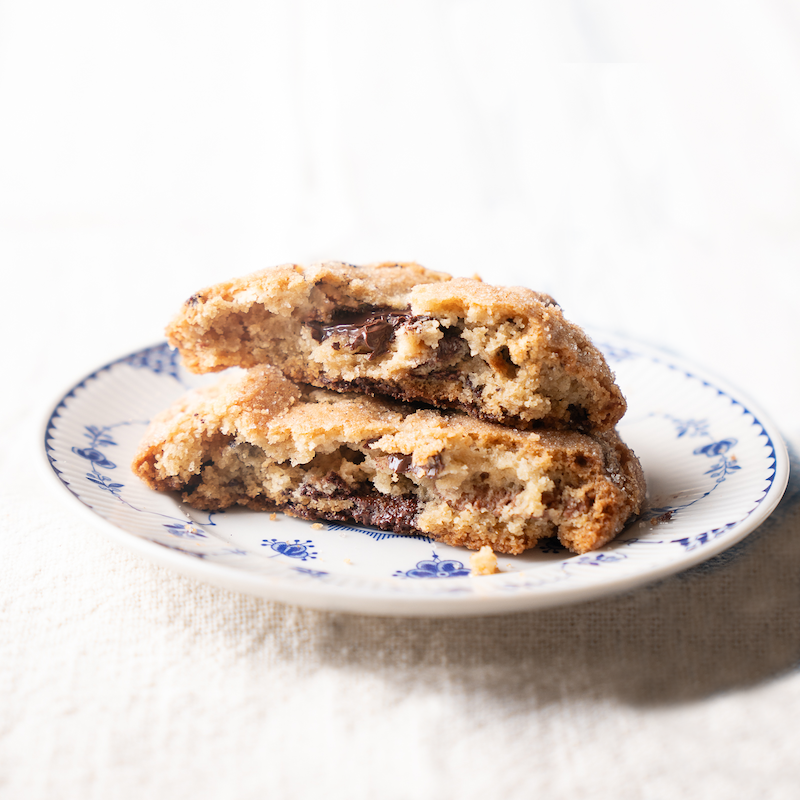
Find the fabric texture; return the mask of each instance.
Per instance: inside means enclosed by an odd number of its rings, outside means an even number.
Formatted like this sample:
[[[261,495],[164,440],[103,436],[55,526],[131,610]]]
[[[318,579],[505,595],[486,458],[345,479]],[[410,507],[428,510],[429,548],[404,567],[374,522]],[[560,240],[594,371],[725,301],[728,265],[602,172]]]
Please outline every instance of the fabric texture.
[[[689,571],[628,594],[567,608],[478,619],[395,619],[324,613],[239,595],[194,582],[128,554],[73,518],[58,504],[35,508],[41,476],[6,465],[3,472],[5,531],[0,583],[3,587],[3,795],[10,797],[354,797],[527,796],[658,797],[684,792],[688,796],[755,796],[769,779],[770,797],[791,797],[797,786],[791,710],[800,702],[797,661],[800,488],[795,479],[781,508],[756,532],[732,550]]]

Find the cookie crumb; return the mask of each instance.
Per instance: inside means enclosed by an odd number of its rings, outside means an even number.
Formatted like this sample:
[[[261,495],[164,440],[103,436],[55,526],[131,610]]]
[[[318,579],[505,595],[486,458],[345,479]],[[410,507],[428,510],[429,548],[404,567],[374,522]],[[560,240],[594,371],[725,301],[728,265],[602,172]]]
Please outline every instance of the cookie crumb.
[[[312,524],[311,528],[315,530],[320,530],[324,528],[323,524],[322,524],[318,522]]]
[[[651,525],[655,526],[659,524],[671,521],[674,513],[672,510],[669,510],[651,520]]]
[[[348,565],[351,565],[352,563],[351,559],[347,558],[343,559],[344,563]]]
[[[470,574],[474,576],[477,575],[490,575],[498,572],[497,563],[497,558],[490,546],[484,545],[477,553],[470,555]]]
[[[276,521],[277,519],[277,514],[274,512],[269,515],[270,522],[271,521]]]

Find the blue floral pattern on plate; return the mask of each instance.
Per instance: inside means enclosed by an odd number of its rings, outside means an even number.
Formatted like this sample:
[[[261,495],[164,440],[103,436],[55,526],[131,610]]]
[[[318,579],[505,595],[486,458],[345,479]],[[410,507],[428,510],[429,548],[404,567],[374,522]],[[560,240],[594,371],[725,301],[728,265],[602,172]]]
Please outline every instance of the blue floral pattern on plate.
[[[86,479],[100,489],[112,495],[121,503],[137,513],[146,513],[145,509],[137,508],[121,496],[121,490],[125,488],[125,484],[113,481],[109,476],[103,474],[100,470],[114,470],[118,466],[106,456],[100,448],[117,446],[117,442],[113,439],[110,432],[115,428],[138,424],[130,421],[124,421],[116,424],[101,427],[94,425],[85,426],[84,436],[90,441],[88,447],[80,448],[76,446],[72,447],[72,453],[89,462],[92,470],[86,474]],[[172,535],[181,538],[197,540],[208,538],[200,523],[163,514],[157,514],[162,518],[171,520],[167,523],[162,523],[163,527]],[[209,513],[205,525],[216,525],[212,520],[213,514]],[[138,425],[145,425],[143,421]],[[193,551],[192,555],[199,555]]]
[[[399,570],[394,573],[394,577],[403,577],[415,579],[431,579],[464,577],[470,575],[470,569],[465,567],[462,562],[454,559],[441,560],[437,553],[433,551],[432,558],[417,562],[414,568],[404,571]]]
[[[267,547],[276,553],[287,557],[304,561],[315,559],[317,556],[312,539],[301,542],[297,538],[292,542],[273,539],[266,539],[262,541],[262,546]]]

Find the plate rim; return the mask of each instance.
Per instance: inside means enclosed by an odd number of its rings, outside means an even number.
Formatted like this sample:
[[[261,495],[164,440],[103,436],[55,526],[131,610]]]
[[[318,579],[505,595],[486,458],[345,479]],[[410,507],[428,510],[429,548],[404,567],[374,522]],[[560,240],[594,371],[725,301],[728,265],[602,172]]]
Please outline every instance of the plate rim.
[[[286,581],[285,576],[250,572],[228,564],[207,561],[166,547],[130,532],[101,516],[60,478],[49,451],[50,432],[59,411],[73,394],[93,378],[149,348],[163,346],[164,340],[132,351],[93,370],[48,401],[39,416],[37,453],[40,470],[48,474],[47,483],[61,487],[56,493],[74,512],[77,507],[85,520],[96,530],[131,552],[183,576],[235,592],[318,610],[387,617],[441,617],[502,615],[565,606],[622,594],[692,568],[735,546],[763,524],[779,504],[788,484],[790,463],[787,446],[777,426],[760,405],[726,379],[680,355],[618,332],[587,327],[586,331],[592,340],[602,342],[604,338],[633,345],[638,352],[669,368],[678,368],[691,377],[729,397],[751,415],[767,434],[774,454],[773,474],[764,496],[747,516],[733,525],[728,534],[685,554],[681,559],[650,567],[626,576],[615,575],[612,580],[584,585],[554,586],[546,593],[521,590],[509,594],[472,592],[454,597],[396,593],[377,597],[354,587],[333,586],[317,581]],[[460,581],[485,581],[487,577],[471,576]]]

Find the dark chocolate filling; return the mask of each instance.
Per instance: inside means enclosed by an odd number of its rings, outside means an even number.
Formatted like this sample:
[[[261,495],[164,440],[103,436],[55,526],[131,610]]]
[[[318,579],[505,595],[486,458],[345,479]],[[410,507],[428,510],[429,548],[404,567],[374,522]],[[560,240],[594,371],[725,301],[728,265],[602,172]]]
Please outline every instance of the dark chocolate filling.
[[[343,347],[357,354],[368,354],[371,361],[388,351],[398,329],[402,326],[431,318],[426,316],[412,314],[408,311],[369,307],[360,309],[336,309],[330,322],[311,320],[304,323],[310,328],[313,339],[320,343],[334,336],[336,340],[332,346],[336,351]],[[462,339],[458,327],[442,328],[443,335],[431,357],[419,370],[423,373],[428,373],[464,356],[469,350],[467,343]]]
[[[324,478],[322,484],[305,483],[299,493],[310,500],[310,504],[291,503],[284,509],[291,515],[306,519],[321,519],[354,522],[405,534],[416,533],[418,530],[414,522],[418,506],[417,498],[412,495],[395,496],[382,494],[366,483],[351,488],[339,475],[331,473]],[[351,501],[351,507],[339,511],[314,509],[314,500],[333,498]]]
[[[352,310],[340,309],[335,312],[331,322],[311,321],[307,322],[315,341],[321,342],[331,337],[335,337],[339,340],[333,344],[334,348],[338,349],[343,346],[357,354],[368,354],[371,360],[387,352],[398,328],[404,324],[421,318],[404,311],[368,308],[361,310]]]
[[[468,353],[469,347],[466,341],[461,337],[459,329],[455,327],[445,328],[435,352],[435,359],[441,363],[449,360],[455,357],[459,358]]]
[[[456,363],[469,356],[470,351],[467,342],[462,338],[460,329],[456,327],[441,328],[443,334],[436,348],[426,362],[411,370],[412,375],[418,377],[440,377],[444,378],[454,376],[457,371]]]

